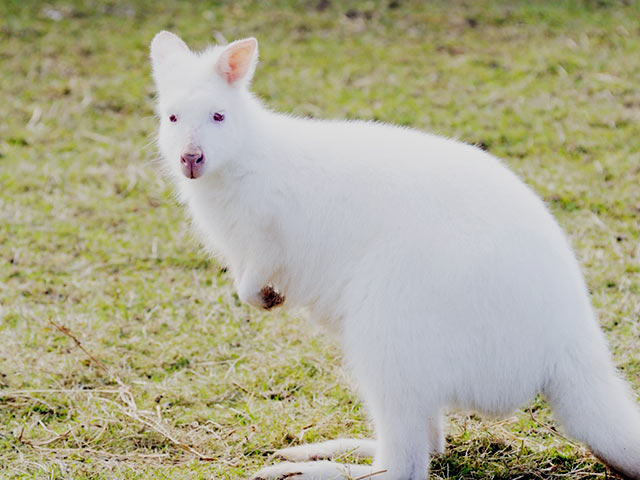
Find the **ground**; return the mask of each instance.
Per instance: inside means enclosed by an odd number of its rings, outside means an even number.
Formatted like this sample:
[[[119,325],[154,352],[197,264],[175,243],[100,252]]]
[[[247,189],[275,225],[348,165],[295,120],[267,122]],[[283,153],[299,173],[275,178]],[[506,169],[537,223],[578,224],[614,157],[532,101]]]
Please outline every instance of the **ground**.
[[[339,2],[334,0],[257,2],[99,1],[38,2],[6,0],[0,3],[0,430],[0,479],[240,479],[268,463],[275,448],[340,436],[369,436],[372,426],[341,365],[337,345],[299,318],[277,311],[263,313],[241,304],[231,286],[230,274],[205,255],[191,233],[188,220],[158,170],[148,45],[157,30],[172,29],[197,49],[217,40],[256,36],[260,43],[260,61],[253,88],[272,108],[307,116],[375,119],[421,128],[478,145],[499,156],[544,198],[568,234],[583,268],[594,304],[622,373],[640,393],[640,88],[640,4],[635,1],[434,1]],[[459,412],[450,416],[447,453],[433,460],[432,478],[590,478],[611,475],[584,447],[564,437],[542,399],[537,399],[505,420],[490,420]]]

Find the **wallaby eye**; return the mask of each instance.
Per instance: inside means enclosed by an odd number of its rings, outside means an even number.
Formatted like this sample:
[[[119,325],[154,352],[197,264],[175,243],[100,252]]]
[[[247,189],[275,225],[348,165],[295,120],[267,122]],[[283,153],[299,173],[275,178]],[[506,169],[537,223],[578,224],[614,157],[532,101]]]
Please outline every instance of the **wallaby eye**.
[[[174,123],[177,122],[177,118],[175,114],[174,116],[173,114],[169,116],[169,120]]]
[[[221,122],[225,119],[224,114],[217,112],[212,115],[212,117],[213,121],[217,122]]]

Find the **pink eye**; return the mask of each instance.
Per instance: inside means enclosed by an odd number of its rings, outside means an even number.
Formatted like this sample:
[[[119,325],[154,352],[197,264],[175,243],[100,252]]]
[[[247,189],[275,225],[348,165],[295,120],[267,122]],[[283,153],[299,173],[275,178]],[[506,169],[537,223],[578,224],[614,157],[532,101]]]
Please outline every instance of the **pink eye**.
[[[223,114],[217,112],[212,115],[212,119],[216,122],[222,122],[224,119],[225,118]]]
[[[170,115],[169,118],[170,121],[175,123],[176,121],[177,123],[177,117],[174,115]]]

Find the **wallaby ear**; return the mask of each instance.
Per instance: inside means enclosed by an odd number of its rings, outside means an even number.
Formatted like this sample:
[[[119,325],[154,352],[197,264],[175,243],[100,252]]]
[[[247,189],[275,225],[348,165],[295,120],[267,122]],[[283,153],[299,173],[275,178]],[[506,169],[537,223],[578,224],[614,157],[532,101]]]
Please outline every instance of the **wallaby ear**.
[[[150,47],[150,53],[153,69],[156,70],[166,64],[169,58],[177,54],[189,52],[189,49],[185,42],[176,35],[167,31],[160,31],[152,40]]]
[[[240,82],[247,83],[251,80],[257,63],[258,53],[258,44],[256,39],[251,37],[233,42],[225,47],[218,60],[215,67],[216,73],[222,77],[230,86]]]

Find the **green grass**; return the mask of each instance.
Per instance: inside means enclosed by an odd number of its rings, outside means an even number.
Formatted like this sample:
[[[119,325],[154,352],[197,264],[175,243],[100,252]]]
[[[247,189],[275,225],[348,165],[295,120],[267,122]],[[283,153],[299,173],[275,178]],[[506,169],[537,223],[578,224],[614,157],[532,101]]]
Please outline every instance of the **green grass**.
[[[40,2],[4,0],[0,8],[0,479],[159,479],[242,478],[268,462],[274,448],[333,437],[371,435],[371,425],[342,368],[336,346],[298,319],[281,313],[264,314],[240,304],[231,287],[230,276],[204,255],[190,233],[187,219],[155,166],[153,99],[147,47],[157,30],[172,29],[197,49],[209,45],[217,32],[230,40],[254,34],[260,41],[261,57],[253,88],[274,108],[302,115],[376,119],[421,128],[483,145],[502,158],[544,197],[570,236],[584,270],[600,318],[622,372],[640,393],[640,5],[634,1],[474,2],[362,1],[264,2],[96,1]],[[561,437],[545,403],[538,399],[506,420],[484,420],[465,414],[450,415],[447,453],[433,460],[432,478],[603,478],[608,470],[582,447]],[[51,322],[68,328],[95,361]]]

